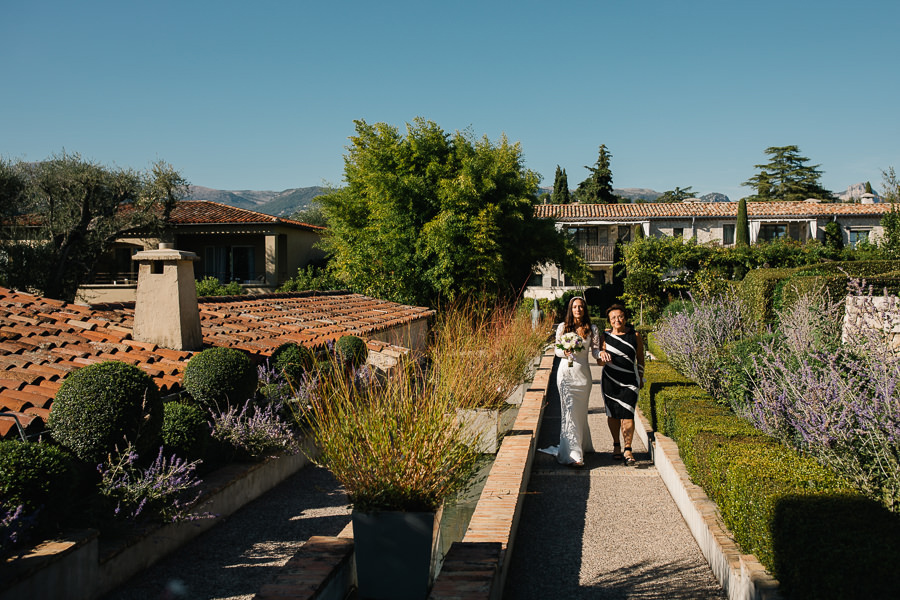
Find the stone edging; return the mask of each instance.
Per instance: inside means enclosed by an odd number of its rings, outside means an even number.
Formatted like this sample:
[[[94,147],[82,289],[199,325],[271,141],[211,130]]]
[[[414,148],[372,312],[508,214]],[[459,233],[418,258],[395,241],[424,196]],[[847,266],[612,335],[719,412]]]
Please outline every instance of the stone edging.
[[[638,408],[635,423],[636,433],[651,451],[654,464],[712,570],[731,600],[781,600],[778,581],[771,576],[753,555],[742,554],[732,535],[725,525],[717,506],[700,487],[692,482],[685,466],[680,457],[677,445],[671,438],[652,431],[649,422]]]

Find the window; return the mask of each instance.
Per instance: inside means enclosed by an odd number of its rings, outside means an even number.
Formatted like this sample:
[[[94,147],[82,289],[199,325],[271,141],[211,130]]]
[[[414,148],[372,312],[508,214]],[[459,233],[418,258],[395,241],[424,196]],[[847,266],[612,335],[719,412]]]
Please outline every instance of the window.
[[[855,248],[858,242],[863,241],[868,242],[869,236],[870,231],[861,229],[849,229],[848,232],[848,242],[851,248]]]
[[[683,237],[684,232],[684,228],[682,227],[676,227],[674,228],[673,229],[673,237]]]
[[[762,224],[759,231],[758,238],[761,241],[770,241],[787,237],[787,224]]]
[[[623,242],[629,242],[631,239],[631,226],[625,225],[618,225],[618,241]]]
[[[598,227],[575,227],[573,228],[568,228],[568,233],[574,237],[574,241],[577,246],[598,245]]]
[[[531,287],[543,287],[543,272],[534,272],[530,278],[527,285]]]
[[[734,245],[735,241],[735,232],[736,224],[723,224],[723,245],[726,246]]]
[[[223,247],[205,247],[204,252],[203,277],[214,277],[224,284],[234,281],[244,282],[255,278],[255,255],[253,246],[227,246]]]

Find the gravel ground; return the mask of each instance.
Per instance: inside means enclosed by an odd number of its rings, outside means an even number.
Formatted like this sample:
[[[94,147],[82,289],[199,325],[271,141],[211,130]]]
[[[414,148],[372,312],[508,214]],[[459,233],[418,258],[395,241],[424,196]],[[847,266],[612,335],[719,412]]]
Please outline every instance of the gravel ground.
[[[504,596],[507,600],[518,599],[586,598],[597,599],[723,599],[727,597],[715,578],[652,463],[648,452],[636,437],[634,445],[638,466],[630,468],[611,458],[612,441],[608,430],[599,387],[600,367],[592,367],[594,377],[589,422],[597,453],[587,455],[583,470],[556,464],[555,457],[541,453],[536,454],[513,550]],[[554,383],[548,391],[548,403],[542,423],[538,448],[555,445],[559,438],[559,400]]]
[[[350,512],[345,493],[327,470],[310,464],[267,493],[226,518],[222,522],[106,596],[104,600],[194,599],[249,600],[265,584],[275,577],[280,569],[312,535],[337,535],[350,520]]]

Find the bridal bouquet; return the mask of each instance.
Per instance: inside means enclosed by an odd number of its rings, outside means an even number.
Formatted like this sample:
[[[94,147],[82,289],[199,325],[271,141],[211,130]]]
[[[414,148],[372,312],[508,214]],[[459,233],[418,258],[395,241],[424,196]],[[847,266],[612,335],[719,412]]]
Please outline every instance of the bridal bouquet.
[[[582,338],[576,332],[569,332],[562,335],[559,343],[556,344],[556,348],[560,349],[566,352],[570,352],[575,353],[581,351],[584,347]],[[568,356],[568,366],[573,367],[573,356]]]

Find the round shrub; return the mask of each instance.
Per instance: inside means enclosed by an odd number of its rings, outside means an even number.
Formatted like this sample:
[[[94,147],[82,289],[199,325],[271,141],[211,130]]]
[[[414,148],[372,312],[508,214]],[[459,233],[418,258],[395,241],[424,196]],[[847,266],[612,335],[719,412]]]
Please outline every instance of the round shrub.
[[[366,344],[361,338],[351,335],[345,335],[338,339],[335,345],[335,351],[340,361],[345,364],[354,367],[358,367],[365,363],[368,355],[368,350]]]
[[[22,505],[26,514],[42,509],[41,520],[56,519],[64,513],[71,502],[71,497],[76,485],[76,475],[73,465],[72,457],[60,447],[46,443],[25,442],[13,439],[0,442],[0,507],[11,508]]]
[[[189,361],[184,371],[183,384],[185,389],[202,408],[223,410],[230,405],[239,405],[254,396],[258,383],[257,370],[248,354],[233,348],[214,347],[195,354]]]
[[[83,461],[99,463],[118,446],[122,450],[130,441],[140,455],[157,445],[162,423],[163,409],[157,386],[148,375],[136,366],[116,361],[108,361],[81,368],[67,376],[56,395],[48,421],[53,437]]]
[[[191,460],[202,457],[211,436],[210,427],[208,421],[209,413],[197,404],[175,401],[165,403],[162,433],[162,441],[166,450],[184,458]]]
[[[295,343],[289,342],[279,346],[273,353],[270,358],[270,363],[277,372],[282,373],[287,381],[293,385],[297,384],[302,378],[304,374],[312,368],[315,362],[315,357],[310,349]]]

